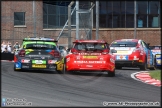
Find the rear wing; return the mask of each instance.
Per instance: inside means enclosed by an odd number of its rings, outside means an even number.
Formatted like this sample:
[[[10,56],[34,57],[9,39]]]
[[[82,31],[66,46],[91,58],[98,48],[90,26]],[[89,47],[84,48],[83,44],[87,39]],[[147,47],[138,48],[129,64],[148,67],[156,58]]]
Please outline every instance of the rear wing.
[[[161,50],[161,46],[159,45],[157,46],[150,46],[148,47],[152,50]]]
[[[108,43],[106,41],[102,40],[84,40],[80,39],[82,40],[76,40],[72,43]]]
[[[32,38],[34,37],[30,38],[24,38],[23,41],[42,41],[51,42],[55,42],[57,44],[59,42],[55,39],[50,38],[46,38],[42,37],[44,38],[40,37],[42,38],[38,37],[39,38],[36,37]]]

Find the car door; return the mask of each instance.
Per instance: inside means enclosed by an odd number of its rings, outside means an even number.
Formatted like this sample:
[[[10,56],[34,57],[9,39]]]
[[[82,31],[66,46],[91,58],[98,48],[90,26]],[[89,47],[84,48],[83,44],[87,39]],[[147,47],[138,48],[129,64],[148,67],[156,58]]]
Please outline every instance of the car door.
[[[151,50],[150,50],[148,45],[143,41],[141,41],[145,52],[147,57],[147,62],[148,66],[153,64],[153,58]]]

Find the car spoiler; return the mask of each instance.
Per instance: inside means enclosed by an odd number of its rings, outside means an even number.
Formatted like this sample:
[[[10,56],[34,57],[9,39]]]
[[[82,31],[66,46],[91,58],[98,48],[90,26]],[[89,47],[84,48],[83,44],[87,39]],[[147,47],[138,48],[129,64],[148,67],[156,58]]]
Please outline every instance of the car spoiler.
[[[57,43],[58,41],[56,39],[46,38],[26,38],[22,40],[25,41],[40,41],[53,42]]]
[[[53,42],[58,43],[58,41],[53,39],[52,41],[52,39],[50,40],[51,39],[47,40],[49,39],[45,40],[41,39],[43,40],[39,39],[23,39],[23,41],[42,41],[49,42]]]

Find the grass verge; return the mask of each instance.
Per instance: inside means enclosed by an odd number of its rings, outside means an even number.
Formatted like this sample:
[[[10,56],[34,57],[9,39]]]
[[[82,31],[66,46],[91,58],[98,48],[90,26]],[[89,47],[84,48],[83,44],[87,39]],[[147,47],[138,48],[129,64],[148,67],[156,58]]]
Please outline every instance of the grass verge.
[[[161,81],[161,70],[153,70],[155,71],[150,71],[150,76],[155,79],[157,79]]]

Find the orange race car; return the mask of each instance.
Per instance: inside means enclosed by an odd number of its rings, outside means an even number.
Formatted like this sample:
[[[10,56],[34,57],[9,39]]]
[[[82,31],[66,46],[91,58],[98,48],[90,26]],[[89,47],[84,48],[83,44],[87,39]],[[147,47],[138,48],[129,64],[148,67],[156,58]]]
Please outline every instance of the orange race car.
[[[65,60],[66,68],[67,73],[69,71],[90,71],[94,72],[95,71],[104,72],[108,72],[108,75],[111,76],[115,76],[115,59],[113,55],[113,53],[116,53],[116,50],[110,50],[108,43],[104,41],[100,40],[75,40],[77,41],[73,42],[73,46],[70,51],[70,53],[66,56]]]

